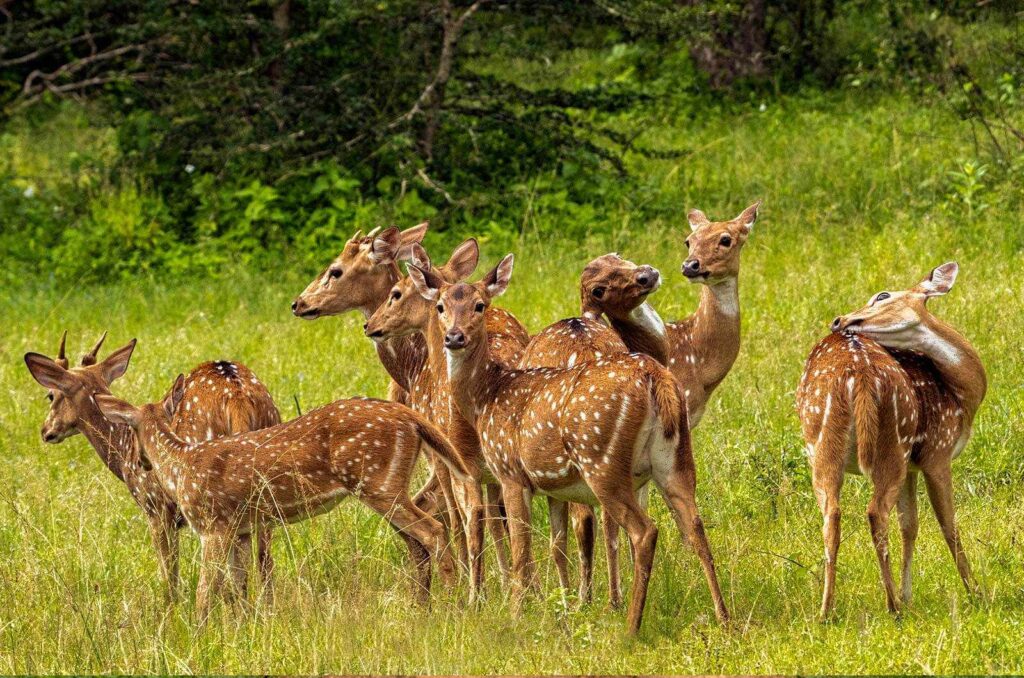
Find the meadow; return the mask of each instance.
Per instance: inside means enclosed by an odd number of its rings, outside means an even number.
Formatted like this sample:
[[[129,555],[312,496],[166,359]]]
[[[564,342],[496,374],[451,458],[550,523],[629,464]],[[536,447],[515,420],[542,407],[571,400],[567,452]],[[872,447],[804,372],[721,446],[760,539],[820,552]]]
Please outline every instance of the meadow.
[[[698,468],[698,498],[734,623],[718,627],[696,559],[676,532],[660,497],[650,503],[661,534],[643,629],[634,640],[623,635],[624,614],[608,610],[601,553],[594,604],[584,607],[560,591],[548,553],[545,509],[536,501],[534,544],[543,586],[515,618],[490,558],[486,602],[473,609],[439,585],[430,611],[412,606],[402,545],[379,518],[351,501],[323,517],[276,532],[276,604],[241,617],[219,614],[198,630],[191,612],[198,560],[195,538],[184,536],[185,601],[167,610],[142,514],[81,436],[48,447],[38,435],[48,404],[21,361],[26,350],[54,354],[61,331],[68,328],[71,355],[81,354],[107,329],[108,349],[140,339],[129,370],[113,391],[135,403],[161,398],[175,375],[206,359],[240,359],[264,380],[285,416],[337,398],[385,393],[386,377],[356,315],[305,322],[291,316],[288,303],[320,269],[284,258],[274,270],[230,265],[217,277],[191,279],[147,273],[130,282],[97,285],[28,280],[3,290],[0,388],[0,673],[235,673],[1021,673],[1024,630],[1022,462],[1024,386],[1023,324],[1024,229],[1020,226],[1019,185],[976,185],[968,201],[956,176],[971,161],[968,129],[946,110],[896,95],[843,94],[774,100],[765,110],[711,111],[695,120],[662,118],[643,135],[650,141],[685,143],[695,151],[685,159],[636,161],[652,199],[679,206],[675,216],[639,223],[627,203],[594,218],[613,227],[579,240],[539,237],[536,224],[557,230],[559,214],[545,212],[542,201],[524,203],[519,240],[483,238],[485,271],[509,247],[518,254],[511,287],[501,301],[532,330],[578,312],[577,276],[588,259],[612,250],[660,269],[667,281],[650,300],[666,320],[680,318],[695,309],[698,291],[681,276],[686,210],[698,206],[715,219],[729,219],[758,197],[766,202],[743,255],[740,285],[743,330],[740,355],[693,436]],[[961,273],[953,292],[930,306],[973,341],[987,367],[990,385],[970,444],[954,466],[958,521],[983,594],[973,599],[964,593],[931,511],[923,499],[913,602],[898,619],[887,614],[864,513],[870,486],[859,476],[846,479],[836,617],[826,625],[816,621],[823,565],[820,526],[792,398],[805,358],[834,316],[860,307],[874,291],[907,288],[947,259],[959,261]],[[443,259],[457,237],[428,237],[427,250]],[[324,250],[316,258],[325,265],[337,252]]]

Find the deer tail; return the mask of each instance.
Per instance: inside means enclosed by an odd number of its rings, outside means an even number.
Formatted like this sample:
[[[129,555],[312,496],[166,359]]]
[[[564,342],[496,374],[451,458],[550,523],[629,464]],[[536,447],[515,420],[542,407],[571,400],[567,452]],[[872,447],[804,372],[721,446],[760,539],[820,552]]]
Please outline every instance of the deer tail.
[[[675,378],[664,368],[660,368],[650,373],[651,392],[655,402],[660,423],[665,437],[670,438],[674,437],[678,431],[688,431],[687,414],[685,400],[681,395]]]
[[[867,379],[850,377],[853,381],[852,388],[852,405],[858,458],[863,468],[870,464],[877,441],[879,430],[879,419],[878,406]]]
[[[437,459],[441,460],[459,480],[464,482],[473,481],[478,481],[480,477],[480,470],[473,464],[467,463],[463,457],[455,448],[444,434],[434,425],[417,414],[415,423],[417,431],[423,443],[433,452]]]

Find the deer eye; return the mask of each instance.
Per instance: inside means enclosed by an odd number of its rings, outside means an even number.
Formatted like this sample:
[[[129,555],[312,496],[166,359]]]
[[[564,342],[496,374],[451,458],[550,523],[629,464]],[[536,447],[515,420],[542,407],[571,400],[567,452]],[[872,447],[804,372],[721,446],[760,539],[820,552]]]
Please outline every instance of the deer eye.
[[[483,313],[485,309],[485,304],[482,302],[477,302],[477,303],[475,307],[475,311],[478,313]]]
[[[688,238],[684,240],[684,244],[689,251],[690,248],[690,242],[689,238]]]
[[[605,291],[605,287],[595,287],[591,292],[593,297],[599,299],[603,298]]]
[[[51,393],[47,393],[47,397],[48,401],[53,402],[54,398],[54,395]]]
[[[400,299],[402,295],[401,291],[397,290],[394,290],[391,295],[391,299],[396,301]]]
[[[876,303],[883,300],[888,299],[892,296],[887,292],[882,292],[875,296],[875,303]]]
[[[332,279],[336,279],[341,277],[343,273],[342,269],[338,268],[332,268],[329,272],[329,277]]]
[[[436,307],[437,311],[439,314],[443,314],[444,310],[444,308],[442,304],[438,304]]]
[[[723,235],[720,241],[720,245],[724,247],[729,247],[732,243],[732,238],[728,235]]]

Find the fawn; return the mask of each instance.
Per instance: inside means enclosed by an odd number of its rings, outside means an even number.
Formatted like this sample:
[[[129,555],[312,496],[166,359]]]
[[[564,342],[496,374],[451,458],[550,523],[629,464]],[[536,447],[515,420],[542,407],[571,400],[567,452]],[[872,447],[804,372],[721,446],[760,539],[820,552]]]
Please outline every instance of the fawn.
[[[397,403],[368,399],[341,400],[313,410],[290,421],[257,431],[191,444],[175,434],[170,421],[186,396],[181,374],[162,401],[137,408],[109,394],[97,394],[94,399],[104,416],[115,423],[129,426],[135,432],[142,467],[152,469],[168,494],[175,500],[189,524],[201,537],[202,563],[195,607],[203,620],[208,616],[212,597],[222,593],[225,569],[230,572],[228,599],[233,599],[246,575],[248,550],[239,547],[238,537],[268,530],[272,524],[298,522],[329,511],[350,494],[387,519],[406,542],[416,571],[414,590],[419,603],[429,600],[432,557],[444,579],[455,574],[441,524],[414,506],[408,494],[409,480],[421,447],[427,448],[462,480],[470,480],[477,471],[469,468],[439,430],[416,413]]]
[[[888,545],[888,517],[895,504],[898,509],[903,545],[901,602],[908,603],[911,598],[911,564],[918,528],[917,473],[923,473],[931,503],[963,583],[971,593],[976,589],[954,518],[951,464],[970,439],[974,418],[987,390],[986,375],[978,353],[959,332],[930,313],[926,305],[929,298],[946,294],[954,284],[959,267],[953,262],[941,265],[908,291],[877,292],[863,309],[832,321],[832,334],[821,341],[811,352],[795,396],[813,476],[814,491],[823,515],[826,568],[821,617],[826,618],[833,609],[837,556],[840,539],[840,492],[845,471],[864,474],[872,479],[873,491],[867,514],[890,613],[900,608],[891,574]]]
[[[616,331],[602,321],[602,314],[627,322],[644,323],[654,315],[645,299],[661,285],[660,273],[650,265],[639,266],[613,253],[596,258],[587,264],[583,271],[580,284],[582,317],[564,319],[550,325],[531,338],[519,366],[523,368],[556,367],[567,368],[606,356],[629,353],[629,350]],[[567,517],[571,516],[579,550],[580,574],[579,596],[585,603],[592,599],[593,545],[596,518],[591,508],[585,504],[563,502],[548,496],[551,526],[551,548],[562,588],[569,588],[567,560]],[[621,587],[618,563],[618,526],[606,515],[602,524],[607,554],[610,605],[616,608],[621,605]],[[665,341],[649,346],[645,352],[662,362],[666,362]]]
[[[637,501],[634,491],[652,478],[665,497],[680,530],[689,538],[704,568],[719,620],[728,619],[710,550],[695,501],[695,473],[683,399],[669,371],[648,356],[629,355],[613,356],[570,368],[512,369],[491,357],[487,334],[486,311],[492,300],[507,290],[514,258],[509,254],[477,284],[449,283],[433,271],[410,264],[409,273],[419,293],[430,304],[398,304],[382,311],[381,322],[418,327],[424,305],[440,318],[453,401],[464,418],[475,427],[489,471],[500,481],[508,518],[512,546],[513,592],[517,607],[534,580],[530,540],[530,499],[537,492],[562,500],[598,505],[628,532],[634,551],[634,578],[626,626],[631,634],[639,631],[655,549],[658,530]]]
[[[71,367],[65,354],[67,334],[65,330],[55,360],[37,353],[27,353],[24,360],[32,376],[49,391],[50,409],[40,433],[45,443],[58,443],[80,432],[86,437],[109,470],[126,484],[134,499],[146,515],[169,599],[177,598],[179,561],[178,530],[186,524],[178,505],[163,489],[153,473],[142,466],[134,437],[129,427],[113,425],[104,418],[96,405],[95,396],[109,393],[110,384],[125,373],[136,344],[134,339],[99,362],[97,357],[106,333],[82,359],[80,367]],[[172,424],[175,433],[195,442],[263,428],[280,422],[279,412],[266,388],[248,368],[236,362],[219,361],[204,363],[195,368],[184,381],[189,396],[186,406],[176,411]],[[260,535],[258,554],[264,594],[270,595],[272,564],[269,540]]]

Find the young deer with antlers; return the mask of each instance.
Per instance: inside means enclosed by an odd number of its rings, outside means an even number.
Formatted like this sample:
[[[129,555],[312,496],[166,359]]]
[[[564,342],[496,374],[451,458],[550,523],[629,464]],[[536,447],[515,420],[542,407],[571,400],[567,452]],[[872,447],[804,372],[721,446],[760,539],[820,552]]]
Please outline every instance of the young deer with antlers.
[[[409,480],[421,448],[427,448],[462,480],[471,480],[476,471],[469,468],[439,430],[416,413],[397,403],[367,399],[339,400],[289,421],[256,432],[191,444],[174,433],[170,420],[187,395],[180,375],[163,401],[137,408],[106,393],[94,397],[105,418],[134,430],[139,447],[141,465],[154,471],[168,495],[172,497],[202,542],[202,561],[196,608],[202,620],[208,615],[211,599],[223,591],[225,570],[230,571],[229,600],[237,594],[246,573],[248,551],[238,547],[238,537],[268,530],[272,524],[299,522],[330,510],[346,497],[351,495],[387,519],[407,544],[416,572],[414,590],[420,603],[429,600],[432,557],[445,579],[455,575],[441,524],[414,506],[408,494]]]
[[[64,332],[56,360],[37,353],[27,353],[24,360],[32,376],[49,391],[50,409],[41,431],[43,441],[56,444],[78,433],[84,434],[109,470],[126,484],[136,502],[146,514],[169,597],[173,600],[177,595],[179,558],[178,530],[186,524],[177,504],[164,490],[153,473],[142,466],[134,437],[128,427],[113,425],[104,418],[95,401],[96,395],[109,394],[110,384],[125,373],[136,344],[135,340],[99,361],[97,356],[106,333],[82,359],[80,367],[70,367],[65,354],[67,331]],[[193,370],[185,381],[187,403],[175,413],[172,425],[176,434],[194,442],[265,428],[281,422],[278,410],[265,387],[247,367],[235,362],[220,361],[203,363]],[[258,550],[264,592],[269,595],[272,561],[268,536],[260,535]]]
[[[642,323],[654,312],[646,302],[648,295],[657,290],[661,282],[660,273],[649,265],[639,266],[612,253],[594,259],[584,268],[581,278],[582,317],[565,319],[548,326],[531,339],[520,362],[520,367],[528,369],[546,367],[568,368],[606,356],[626,354],[629,350],[616,331],[603,322],[602,314],[626,322]],[[596,518],[592,509],[585,504],[563,502],[548,496],[551,526],[551,548],[562,588],[569,588],[567,557],[567,525],[570,515],[579,550],[580,574],[579,597],[586,603],[592,598],[593,549]],[[618,524],[604,515],[603,528],[607,554],[610,604],[614,607],[621,606],[621,587],[618,563]],[[653,346],[646,353],[665,363],[665,351]]]
[[[652,478],[666,499],[680,530],[688,537],[702,563],[720,621],[727,618],[711,554],[695,502],[695,474],[683,400],[669,372],[648,356],[614,356],[571,368],[510,369],[490,356],[485,316],[492,299],[506,291],[511,275],[513,256],[509,255],[477,284],[449,283],[432,271],[410,266],[410,276],[422,297],[436,307],[441,323],[453,399],[462,416],[476,428],[488,467],[501,483],[511,532],[515,601],[519,601],[533,582],[529,501],[535,492],[566,500],[598,505],[627,531],[634,549],[634,578],[627,625],[632,634],[640,628],[658,530],[637,502],[634,491]],[[416,325],[408,306],[392,306],[384,315],[406,316],[405,322]]]
[[[840,542],[840,493],[844,472],[862,473],[872,479],[873,493],[867,513],[889,611],[900,609],[891,573],[888,546],[888,521],[893,505],[897,505],[903,541],[902,602],[911,601],[911,564],[918,528],[916,488],[918,471],[923,474],[931,503],[965,588],[973,592],[976,588],[955,522],[951,465],[970,439],[974,418],[987,390],[986,374],[977,352],[959,332],[930,313],[926,301],[949,292],[959,271],[956,262],[939,266],[917,285],[905,291],[877,293],[862,310],[833,320],[832,333],[812,349],[797,391],[797,407],[813,472],[814,491],[823,514],[826,567],[821,616],[826,618],[833,608],[838,547]]]

